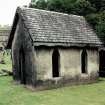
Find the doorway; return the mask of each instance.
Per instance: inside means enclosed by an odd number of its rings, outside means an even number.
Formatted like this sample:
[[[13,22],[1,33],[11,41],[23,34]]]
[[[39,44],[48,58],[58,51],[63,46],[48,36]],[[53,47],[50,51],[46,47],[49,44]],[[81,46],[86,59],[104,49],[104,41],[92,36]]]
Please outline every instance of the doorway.
[[[102,49],[99,53],[99,76],[101,77],[105,77],[105,51],[103,50]]]
[[[53,77],[59,77],[59,66],[60,56],[58,50],[54,50],[53,52],[52,59],[52,73]]]
[[[87,53],[85,49],[83,49],[81,56],[81,72],[83,73],[87,73]]]

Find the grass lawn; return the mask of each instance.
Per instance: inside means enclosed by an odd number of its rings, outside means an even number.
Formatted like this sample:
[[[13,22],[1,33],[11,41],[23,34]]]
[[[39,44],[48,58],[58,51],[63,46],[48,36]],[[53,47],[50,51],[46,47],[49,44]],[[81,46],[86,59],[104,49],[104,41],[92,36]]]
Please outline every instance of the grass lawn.
[[[12,77],[0,77],[0,105],[105,105],[105,79],[103,79],[101,78],[102,81],[98,81],[100,82],[98,83],[87,85],[74,86],[61,88],[50,90],[40,91],[34,92],[28,89],[21,85],[15,85],[12,80]]]

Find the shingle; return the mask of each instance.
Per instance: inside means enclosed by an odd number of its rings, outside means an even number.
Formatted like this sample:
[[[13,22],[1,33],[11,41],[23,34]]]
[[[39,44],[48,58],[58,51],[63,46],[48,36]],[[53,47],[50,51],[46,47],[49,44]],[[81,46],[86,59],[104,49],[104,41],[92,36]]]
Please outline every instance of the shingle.
[[[17,13],[19,13],[24,21],[24,23],[28,29],[31,36],[34,42],[34,45],[48,45],[50,42],[50,45],[54,46],[57,45],[65,46],[69,46],[73,45],[78,46],[79,43],[82,47],[82,44],[85,44],[91,46],[99,46],[103,44],[97,36],[93,30],[82,16],[71,15],[60,13],[43,10],[27,8],[20,8],[20,7],[17,9]]]

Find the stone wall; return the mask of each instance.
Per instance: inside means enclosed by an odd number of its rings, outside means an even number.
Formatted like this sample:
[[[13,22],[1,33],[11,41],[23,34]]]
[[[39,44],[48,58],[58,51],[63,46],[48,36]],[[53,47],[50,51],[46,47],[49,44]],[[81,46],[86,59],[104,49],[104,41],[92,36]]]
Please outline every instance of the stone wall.
[[[87,73],[82,73],[81,70],[81,58],[82,48],[58,48],[58,49],[60,56],[60,64],[59,68],[60,76],[56,78],[53,78],[52,73],[52,56],[54,49],[55,48],[51,48],[41,47],[39,48],[35,48],[36,67],[37,75],[37,80],[39,85],[50,86],[55,86],[53,85],[59,86],[69,84],[82,84],[96,82],[98,78],[98,73],[97,75],[99,68],[98,57],[98,51],[99,50],[90,48],[86,49],[88,57],[87,62]]]
[[[36,75],[35,70],[35,66],[34,68],[35,64],[34,53],[34,48],[32,44],[32,41],[28,33],[26,27],[25,29],[24,23],[20,20],[22,19],[20,19],[17,26],[14,37],[12,44],[12,58],[13,74],[14,80],[20,83],[21,83],[29,85],[35,85],[34,82],[35,84]],[[23,65],[23,61],[22,56],[24,56],[24,63]],[[21,57],[21,53],[24,53],[22,55]],[[22,52],[21,51],[22,49]]]

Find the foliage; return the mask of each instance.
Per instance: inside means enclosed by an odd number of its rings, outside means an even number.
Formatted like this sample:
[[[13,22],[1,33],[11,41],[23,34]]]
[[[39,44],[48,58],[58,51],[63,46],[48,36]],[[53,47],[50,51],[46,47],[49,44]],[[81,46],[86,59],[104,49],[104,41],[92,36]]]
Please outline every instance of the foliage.
[[[12,71],[12,63],[11,58],[10,51],[6,51],[5,50],[5,55],[3,55],[4,52],[0,52],[0,58],[6,63],[4,64],[0,64],[0,71],[3,69],[7,70]],[[8,56],[7,54],[8,52]]]
[[[100,34],[100,37],[105,37],[105,11],[101,12],[100,12],[97,17],[98,17],[98,22],[96,26],[95,25],[95,29],[98,31],[96,31],[99,36]]]
[[[50,0],[52,1],[49,0],[48,2],[47,9],[50,10],[61,12],[63,12],[64,8],[64,6],[62,2],[62,0]]]
[[[92,6],[90,2],[85,0],[77,0],[74,5],[74,10],[77,15],[81,15],[84,16],[88,14],[96,12],[96,9],[93,7]]]
[[[99,37],[105,37],[105,11],[100,12],[95,14],[90,14],[86,16],[86,18],[90,23],[91,24],[92,24],[96,32]]]
[[[97,13],[94,13],[86,15],[87,22],[88,20],[92,26],[93,25],[94,28],[98,23],[99,19],[98,18],[98,14]]]
[[[47,2],[44,0],[40,0],[36,2],[36,0],[34,0],[33,3],[34,4],[29,5],[33,8],[44,9],[46,9],[47,5]]]
[[[105,9],[105,0],[88,0],[97,10],[97,12],[102,11]]]

